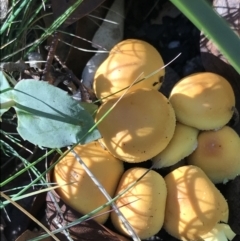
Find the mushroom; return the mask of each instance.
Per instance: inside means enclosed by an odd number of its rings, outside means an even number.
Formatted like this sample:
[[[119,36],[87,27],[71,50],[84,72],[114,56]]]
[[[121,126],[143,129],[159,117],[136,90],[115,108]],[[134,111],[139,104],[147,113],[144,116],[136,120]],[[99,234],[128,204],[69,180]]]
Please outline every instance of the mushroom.
[[[216,131],[205,131],[199,134],[198,139],[198,147],[191,155],[187,157],[187,162],[190,164],[195,165],[201,168],[214,183],[222,183],[234,178],[240,174],[240,156],[239,152],[240,148],[240,140],[238,135],[230,126],[225,126],[221,129]]]
[[[173,135],[176,124],[174,110],[166,97],[156,90],[148,89],[137,89],[126,94],[108,114],[104,117],[108,110],[117,102],[117,98],[108,100],[101,105],[96,115],[96,122],[104,118],[98,125],[98,128],[102,136],[103,145],[107,148],[110,153],[119,159],[129,162],[136,162],[134,163],[145,161],[153,157],[163,150],[169,143]]]
[[[135,90],[139,88],[149,88],[158,90],[161,85],[161,80],[165,73],[164,68],[160,70],[164,65],[162,58],[158,51],[154,47],[148,43],[144,41],[135,39],[128,39],[119,43],[113,47],[109,54],[108,58],[101,64],[96,72],[94,77],[93,88],[96,96],[104,101],[111,98],[120,97],[122,94],[122,92],[117,92],[131,85],[134,81],[142,79],[147,76],[158,70],[160,71],[156,73],[142,81],[132,86],[129,90]]]
[[[53,181],[60,185],[57,192],[64,202],[82,214],[86,214],[106,203],[108,201],[85,171],[80,163],[75,158],[73,154],[70,152],[65,156],[55,165],[53,173]],[[111,197],[113,197],[115,191],[119,181],[124,171],[123,162],[115,158],[107,151],[102,148],[98,142],[92,142],[85,145],[78,145],[73,149],[81,158],[90,170],[104,187]],[[100,223],[104,223],[109,216],[109,212],[110,206],[107,206],[96,214],[99,215],[94,218],[94,220]]]
[[[226,79],[221,76],[214,73],[206,72],[202,73],[199,73],[188,76],[179,81],[173,88],[170,94],[169,99],[175,111],[177,120],[182,123],[196,128],[200,130],[209,130],[218,129],[222,127],[228,123],[234,113],[235,99],[234,93],[232,88],[230,84]]]
[[[173,165],[180,161],[184,158],[189,155],[196,149],[197,145],[197,138],[199,131],[198,129],[188,126],[185,125],[178,122],[177,121],[175,131],[173,137],[170,141],[166,148],[161,152],[159,154],[152,158],[152,163],[153,161],[154,168],[159,168],[168,167]]]
[[[231,241],[236,235],[229,226],[229,225],[222,223],[218,223],[211,231],[206,234],[201,236],[201,238],[205,241],[226,241],[230,240]]]
[[[167,197],[165,213],[164,228],[168,233],[178,239],[185,241],[192,241],[203,240],[201,237],[214,229],[220,221],[227,223],[228,221],[228,216],[229,212],[228,205],[224,197],[207,176],[200,168],[192,165],[183,166],[176,169],[164,177],[167,188]]]
[[[164,180],[162,176],[153,170],[149,170],[145,168],[136,167],[128,169],[123,175],[120,181],[117,189],[116,194],[120,193],[141,177],[142,177],[134,186],[116,200],[116,204],[120,209],[122,213],[128,221],[140,239],[145,239],[150,237],[154,235],[159,232],[162,227],[164,219],[165,208],[167,192],[166,185]],[[116,229],[120,232],[126,235],[129,235],[123,224],[116,213],[112,211],[111,216],[111,220]]]

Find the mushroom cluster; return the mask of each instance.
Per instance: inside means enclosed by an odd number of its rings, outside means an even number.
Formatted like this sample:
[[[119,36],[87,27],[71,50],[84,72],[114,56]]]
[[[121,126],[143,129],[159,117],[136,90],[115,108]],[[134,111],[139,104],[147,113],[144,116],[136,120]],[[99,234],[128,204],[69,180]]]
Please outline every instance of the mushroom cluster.
[[[228,124],[233,115],[235,106],[235,97],[231,86],[227,80],[216,74],[207,72],[194,74],[180,80],[173,88],[168,98],[161,93],[161,79],[164,75],[164,70],[160,70],[164,65],[161,56],[154,47],[144,41],[129,39],[119,43],[111,50],[108,58],[104,61],[95,74],[93,90],[102,103],[96,112],[95,119],[102,137],[96,142],[90,143],[82,146],[78,145],[75,150],[92,171],[112,197],[121,194],[115,203],[136,233],[143,240],[157,234],[162,227],[174,237],[184,241],[212,240],[217,241],[232,240],[235,234],[227,224],[229,212],[228,203],[214,184],[234,179],[240,172],[240,139],[238,135]],[[57,191],[64,201],[83,214],[89,212],[102,205],[107,201],[83,170],[72,154],[68,153],[54,168],[53,180],[62,186]],[[112,223],[120,233],[130,236],[120,217],[113,211],[110,216]],[[105,222],[109,216],[108,207],[101,211],[95,220],[101,223]],[[153,162],[152,170],[138,166],[140,162],[144,162],[149,160]],[[122,165],[126,161],[131,168],[125,170]],[[167,175],[160,172],[170,166]],[[144,79],[138,82],[139,76]],[[183,160],[183,164],[176,164]],[[124,193],[133,183],[132,187]]]
[[[175,132],[172,139],[167,147],[161,152],[153,158],[154,167],[159,168],[170,166],[180,161],[181,159],[186,158],[188,164],[195,165],[203,169],[209,178],[215,183],[224,183],[235,178],[240,172],[240,156],[238,152],[240,145],[239,136],[232,128],[227,125],[233,115],[235,108],[235,97],[232,87],[226,79],[214,73],[205,72],[193,74],[184,78],[177,82],[170,93],[169,100],[174,110],[178,124],[176,126]]]

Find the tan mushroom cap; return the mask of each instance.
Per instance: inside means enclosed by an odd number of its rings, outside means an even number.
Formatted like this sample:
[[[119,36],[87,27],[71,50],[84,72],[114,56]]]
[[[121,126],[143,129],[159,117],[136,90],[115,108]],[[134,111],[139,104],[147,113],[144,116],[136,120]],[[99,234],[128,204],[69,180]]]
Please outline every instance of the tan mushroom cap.
[[[187,158],[188,163],[194,165],[199,166],[207,175],[214,183],[221,183],[234,178],[240,174],[240,140],[238,135],[231,127],[225,126],[221,129],[216,131],[205,131],[199,134],[198,141],[198,146],[196,150]]]
[[[166,97],[156,90],[148,89],[138,89],[127,94],[121,99],[110,113],[98,124],[98,128],[102,136],[102,140],[105,146],[111,154],[120,159],[129,162],[141,162],[150,159],[164,149],[170,141],[173,135],[176,124],[174,110]],[[104,102],[102,106],[100,106],[96,115],[96,121],[100,120],[114,104],[119,99],[115,98]]]
[[[95,75],[93,84],[93,88],[95,93],[98,98],[102,98],[110,95],[132,84],[135,80],[139,80],[151,74],[155,71],[159,69],[164,66],[162,58],[158,51],[151,45],[145,41],[134,39],[127,39],[117,44],[110,52],[109,56],[99,67]],[[131,91],[140,88],[149,88],[158,90],[161,85],[161,77],[164,76],[165,72],[164,68],[152,76],[143,81],[142,81],[131,87]],[[123,92],[119,92],[107,98],[108,99],[117,97],[121,96]],[[107,99],[103,99],[104,102]]]
[[[108,201],[85,171],[80,163],[77,161],[72,153],[68,153],[55,167],[53,173],[53,181],[62,186],[56,190],[64,202],[82,214],[86,214],[104,204]],[[92,142],[85,145],[79,145],[74,148],[74,150],[80,157],[98,180],[104,187],[111,197],[113,197],[119,181],[124,171],[123,162],[115,158],[107,151],[102,148],[98,142]],[[93,219],[100,223],[104,223],[109,216],[109,213],[110,205],[97,213],[98,214],[103,214]]]
[[[152,163],[153,161],[154,168],[159,168],[168,167],[173,165],[180,161],[184,158],[189,155],[196,149],[197,145],[197,138],[199,131],[198,129],[188,126],[185,125],[178,122],[177,121],[175,131],[173,137],[170,142],[164,150],[154,157],[152,159]]]
[[[219,75],[213,73],[205,72],[203,73],[199,73],[188,76],[179,81],[174,87],[171,92],[169,99],[175,111],[177,120],[182,123],[196,128],[202,130],[211,130],[220,128],[227,124],[231,118],[233,114],[233,108],[235,105],[235,98],[233,90],[231,86],[228,81]]]
[[[195,240],[201,240],[200,236],[207,233],[213,229],[218,222],[222,221],[227,223],[228,219],[228,204],[220,192],[202,170],[195,166],[190,165],[188,166],[183,166],[174,170],[164,178],[167,186],[167,197],[165,213],[164,227],[168,233],[178,239],[186,241]]]
[[[128,191],[116,200],[116,204],[120,209],[122,213],[128,221],[140,239],[145,239],[150,237],[154,235],[159,232],[162,227],[164,219],[167,191],[165,182],[162,176],[156,172],[151,170]],[[149,170],[145,168],[136,167],[127,170],[123,175],[120,181],[117,189],[116,194],[120,193],[132,184],[144,174]],[[111,216],[112,222],[117,230],[126,235],[129,235],[126,229],[116,213],[112,211]]]

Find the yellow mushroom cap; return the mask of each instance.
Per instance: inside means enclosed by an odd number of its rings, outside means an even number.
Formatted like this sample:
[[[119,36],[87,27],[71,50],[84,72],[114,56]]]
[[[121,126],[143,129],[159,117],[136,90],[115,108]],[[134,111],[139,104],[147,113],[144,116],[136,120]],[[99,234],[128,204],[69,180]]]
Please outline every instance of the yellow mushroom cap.
[[[202,170],[195,166],[190,165],[188,166],[183,166],[176,169],[164,177],[167,187],[167,197],[165,213],[164,227],[168,233],[178,239],[185,241],[200,240],[200,236],[207,233],[213,229],[218,222],[222,221],[227,223],[228,219],[228,204],[220,192]]]
[[[153,161],[154,168],[161,168],[171,166],[182,160],[184,158],[189,155],[196,149],[197,145],[197,138],[199,131],[198,129],[188,126],[185,125],[178,122],[177,121],[175,131],[173,137],[170,141],[166,148],[161,152],[159,154],[152,158],[152,163]]]
[[[126,94],[98,125],[98,128],[102,136],[102,140],[105,146],[111,154],[120,159],[129,162],[141,162],[150,159],[164,149],[170,141],[173,135],[176,124],[174,110],[166,97],[156,90],[148,89],[137,89]],[[100,107],[96,115],[96,121],[100,120],[117,101],[119,99],[115,98],[105,102]]]
[[[207,130],[216,129],[220,128],[229,122],[233,114],[233,108],[235,105],[235,98],[233,90],[231,86],[228,81],[219,75],[213,73],[205,72],[203,73],[199,73],[188,76],[179,81],[173,88],[170,94],[169,99],[175,111],[177,120],[182,123],[196,128],[202,130]]]
[[[114,93],[132,84],[136,80],[142,79],[157,70],[164,66],[162,58],[158,51],[151,45],[145,41],[134,39],[127,39],[117,44],[111,51],[108,58],[101,64],[95,74],[93,85],[94,92],[98,98],[102,98]],[[165,73],[164,68],[152,76],[142,81],[131,87],[131,91],[140,88],[149,88],[158,90],[161,85],[161,78]],[[119,92],[114,95],[107,98],[113,98],[121,96],[123,92]],[[104,102],[106,99],[103,99]]]
[[[234,178],[240,174],[240,152],[239,154],[240,146],[240,140],[238,135],[231,127],[225,126],[221,129],[216,131],[205,131],[199,134],[198,139],[198,146],[196,150],[187,158],[188,163],[194,165],[199,166],[207,175],[214,183],[221,183]]]
[[[59,185],[64,185],[57,189],[57,192],[64,202],[82,214],[86,214],[104,204],[108,201],[85,171],[80,163],[77,161],[72,153],[68,153],[65,157],[62,158],[60,162],[56,164],[53,173],[53,180]],[[74,148],[74,150],[84,162],[93,174],[104,187],[112,198],[119,182],[119,181],[124,171],[123,162],[115,158],[107,151],[102,148],[98,142],[92,142],[85,145],[79,145]],[[98,214],[103,214],[93,219],[100,223],[104,223],[109,216],[109,213],[110,205],[97,213]]]
[[[161,175],[151,169],[145,176],[141,179],[129,190],[116,200],[116,204],[120,209],[120,210],[125,217],[133,228],[140,239],[145,239],[150,237],[156,234],[162,227],[164,219],[165,208],[167,192],[165,181]],[[117,189],[116,194],[120,193],[128,187],[148,171],[148,169],[135,167],[127,170],[123,175],[120,181]],[[117,230],[124,234],[129,235],[127,231],[116,213],[112,211],[111,216],[112,222]]]

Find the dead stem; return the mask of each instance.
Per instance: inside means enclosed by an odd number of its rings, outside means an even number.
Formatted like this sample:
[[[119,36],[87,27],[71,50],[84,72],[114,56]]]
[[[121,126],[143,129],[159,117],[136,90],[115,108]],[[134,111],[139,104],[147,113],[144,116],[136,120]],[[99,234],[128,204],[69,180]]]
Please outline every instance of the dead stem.
[[[49,48],[48,54],[44,70],[43,71],[43,75],[42,79],[46,81],[48,81],[49,84],[53,84],[54,82],[53,76],[51,74],[51,68],[54,57],[58,43],[58,39],[59,33],[55,31],[53,37],[53,39]]]

